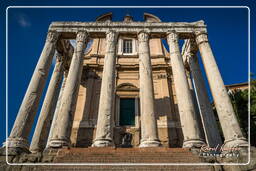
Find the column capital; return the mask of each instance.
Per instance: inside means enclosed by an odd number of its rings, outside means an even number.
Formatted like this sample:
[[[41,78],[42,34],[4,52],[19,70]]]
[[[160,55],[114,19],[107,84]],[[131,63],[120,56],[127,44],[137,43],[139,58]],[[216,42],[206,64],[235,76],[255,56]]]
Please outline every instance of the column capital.
[[[60,34],[56,31],[48,31],[47,35],[46,42],[56,43]]]
[[[204,42],[208,42],[208,36],[207,32],[195,32],[196,39],[195,37],[196,41],[196,42],[198,45]]]
[[[108,30],[106,33],[106,41],[108,41],[112,42],[117,41],[118,33],[114,30]]]
[[[168,30],[167,35],[167,40],[168,42],[173,41],[174,42],[178,42],[178,35],[176,31],[174,30]]]
[[[76,42],[78,43],[79,42],[83,42],[87,41],[88,37],[88,33],[85,31],[78,31],[76,37]]]
[[[145,30],[142,30],[138,32],[138,41],[141,42],[145,42],[149,41],[149,39],[150,33]]]

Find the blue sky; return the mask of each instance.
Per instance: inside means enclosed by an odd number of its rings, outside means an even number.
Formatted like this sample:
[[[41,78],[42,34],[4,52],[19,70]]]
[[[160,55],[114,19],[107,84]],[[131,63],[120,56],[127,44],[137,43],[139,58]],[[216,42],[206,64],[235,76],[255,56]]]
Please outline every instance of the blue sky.
[[[107,12],[113,12],[113,21],[121,21],[124,15],[128,13],[133,16],[135,21],[142,21],[144,12],[155,14],[164,22],[180,22],[178,21],[190,22],[204,20],[208,29],[210,43],[225,84],[230,84],[244,82],[248,80],[248,8],[166,8],[162,9],[158,8],[107,8],[60,8],[18,8],[12,8],[8,10],[8,89],[8,122],[10,131],[21,103],[36,64],[44,44],[47,31],[49,24],[53,21],[94,21],[97,16]],[[1,111],[2,115],[1,122],[1,130],[0,143],[4,141],[5,137],[4,131],[5,129],[5,96],[3,96],[5,93],[5,50],[0,52],[2,56],[1,61],[1,92]],[[63,4],[57,4],[56,1],[44,1],[42,4],[34,3],[34,5],[70,5],[67,1],[63,1]],[[1,34],[5,38],[5,25],[1,20]],[[22,1],[14,5],[26,5],[26,3],[32,4],[32,1]],[[82,4],[80,0],[76,3],[71,5],[98,5],[92,3]],[[7,5],[1,7],[1,19],[5,17],[4,9]],[[1,39],[1,49],[5,49],[5,42]],[[251,7],[252,16],[253,18],[255,10],[253,6]],[[240,1],[234,1],[234,5],[241,5]],[[171,5],[185,5],[183,4],[178,4],[176,0]],[[133,4],[113,4],[116,5],[135,5]],[[151,3],[145,4],[139,5],[155,5]],[[229,3],[227,1],[223,1],[224,5]],[[252,72],[255,72],[255,68],[252,68]],[[251,3],[243,5],[252,5]],[[253,59],[250,63],[254,63]],[[161,5],[160,0],[158,5]],[[212,5],[210,3],[205,5]],[[252,25],[254,28],[254,21]],[[185,1],[189,5],[188,1]]]

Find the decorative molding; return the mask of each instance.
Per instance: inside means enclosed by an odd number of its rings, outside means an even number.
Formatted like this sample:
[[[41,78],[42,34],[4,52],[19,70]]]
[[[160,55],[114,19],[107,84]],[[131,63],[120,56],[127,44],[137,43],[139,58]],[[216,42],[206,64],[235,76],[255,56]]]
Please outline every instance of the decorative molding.
[[[121,34],[125,34],[129,32],[130,33],[135,35],[140,31],[146,29],[151,32],[151,36],[158,37],[162,37],[160,38],[166,37],[166,34],[170,28],[174,30],[178,33],[180,38],[185,39],[193,37],[195,32],[199,32],[206,31],[206,25],[201,21],[196,22],[130,22],[128,26],[127,23],[123,22],[52,22],[49,28],[50,31],[56,31],[62,33],[62,38],[74,38],[76,32],[80,30],[87,31],[92,38],[99,37],[105,37],[106,32],[111,29]]]
[[[49,31],[47,35],[46,42],[54,43],[55,44],[56,43],[58,39],[60,34],[56,31]]]
[[[109,42],[113,42],[117,41],[117,36],[118,38],[117,34],[118,35],[114,30],[108,30],[106,33],[106,41]]]
[[[77,34],[76,39],[76,41],[77,43],[81,42],[85,42],[86,41],[88,37],[88,33],[84,31],[79,31]]]
[[[168,31],[167,34],[167,41],[170,42],[170,41],[174,42],[178,42],[178,35],[176,31],[174,30],[170,30],[172,31]]]
[[[196,43],[199,45],[204,42],[208,42],[208,36],[206,32],[198,32],[200,33],[195,33],[196,37]]]
[[[29,149],[29,144],[28,140],[21,137],[17,138],[14,138],[10,137],[6,139],[8,140],[7,141],[3,143],[3,147],[14,148],[28,149],[27,150]]]
[[[167,78],[167,74],[157,74],[156,77],[158,79],[163,79]]]
[[[125,83],[118,85],[116,89],[116,91],[139,91],[139,89],[137,87],[130,83]]]
[[[141,42],[148,42],[149,40],[149,33],[143,30],[139,32],[138,35],[138,41]]]

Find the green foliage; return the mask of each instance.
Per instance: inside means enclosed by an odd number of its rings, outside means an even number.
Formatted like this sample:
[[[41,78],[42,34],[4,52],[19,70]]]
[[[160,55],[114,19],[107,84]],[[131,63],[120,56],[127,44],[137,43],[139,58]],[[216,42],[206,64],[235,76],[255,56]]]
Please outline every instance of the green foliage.
[[[234,91],[231,93],[230,94],[231,101],[233,106],[239,123],[242,131],[245,137],[248,138],[248,109],[249,93],[247,89],[245,90],[238,90]],[[251,140],[251,145],[256,146],[256,138],[255,140],[256,134],[256,80],[252,80],[251,82],[250,101],[250,116]]]

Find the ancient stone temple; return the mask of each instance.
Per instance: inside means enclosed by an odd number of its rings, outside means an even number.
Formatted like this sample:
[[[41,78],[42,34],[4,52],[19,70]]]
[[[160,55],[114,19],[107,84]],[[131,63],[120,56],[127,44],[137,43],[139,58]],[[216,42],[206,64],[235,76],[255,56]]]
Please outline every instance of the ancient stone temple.
[[[106,154],[119,150],[128,152],[135,148],[134,155],[138,151],[147,153],[147,148],[155,152],[172,154],[172,149],[184,149],[187,157],[189,152],[185,149],[197,149],[204,145],[211,147],[224,144],[225,147],[237,147],[246,148],[248,144],[241,131],[209,43],[206,26],[203,21],[193,22],[163,22],[157,17],[151,14],[145,13],[143,22],[137,22],[129,15],[125,16],[123,21],[116,22],[112,20],[112,13],[101,15],[95,22],[51,22],[44,47],[22,103],[12,130],[5,144],[10,154],[24,152],[33,154],[69,148],[74,150],[79,149],[76,154],[82,149],[88,152],[92,151]],[[202,60],[216,108],[224,139],[222,139],[206,90],[205,83],[198,61],[198,51]],[[50,69],[54,56],[56,56],[56,62],[39,115],[38,120],[34,121]],[[33,122],[37,122],[31,143],[28,140]],[[181,48],[178,40],[185,40]],[[89,154],[84,158],[89,159]],[[81,158],[77,155],[77,161]]]

